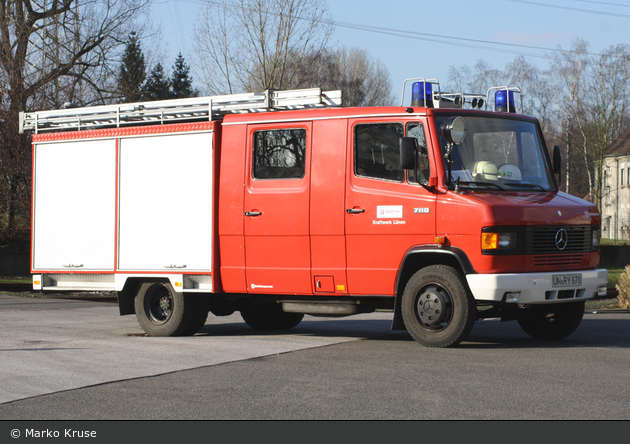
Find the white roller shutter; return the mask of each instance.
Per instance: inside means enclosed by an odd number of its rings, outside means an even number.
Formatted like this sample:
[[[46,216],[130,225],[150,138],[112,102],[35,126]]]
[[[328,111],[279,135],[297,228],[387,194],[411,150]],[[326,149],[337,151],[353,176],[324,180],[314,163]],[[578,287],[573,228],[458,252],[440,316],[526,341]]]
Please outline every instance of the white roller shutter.
[[[212,251],[212,133],[166,135],[121,139],[120,143],[119,230],[119,249],[118,264],[121,271],[211,271]]]
[[[113,270],[115,263],[115,213],[116,141],[110,140],[62,142],[37,144],[34,149],[33,266],[35,270],[62,270],[73,271],[96,270]]]

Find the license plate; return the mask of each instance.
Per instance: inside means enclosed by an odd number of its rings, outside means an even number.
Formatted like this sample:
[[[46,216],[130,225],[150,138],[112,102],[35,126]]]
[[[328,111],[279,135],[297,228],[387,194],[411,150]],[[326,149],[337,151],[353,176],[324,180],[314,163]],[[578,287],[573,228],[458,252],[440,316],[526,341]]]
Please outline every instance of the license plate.
[[[552,287],[567,287],[582,286],[582,274],[565,274],[563,275],[552,275]]]

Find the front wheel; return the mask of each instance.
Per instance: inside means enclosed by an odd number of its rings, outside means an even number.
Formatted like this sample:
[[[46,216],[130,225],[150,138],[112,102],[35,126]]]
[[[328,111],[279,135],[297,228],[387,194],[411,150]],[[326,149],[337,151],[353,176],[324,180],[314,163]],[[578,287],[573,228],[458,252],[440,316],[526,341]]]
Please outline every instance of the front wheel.
[[[460,273],[452,267],[437,265],[424,268],[416,272],[407,283],[402,298],[402,316],[407,330],[416,341],[425,346],[432,347],[448,347],[457,345],[469,334],[476,320],[476,305],[473,297],[467,288]]]
[[[584,315],[585,301],[559,304],[543,305],[533,305],[520,311],[517,320],[522,329],[530,336],[536,339],[545,340],[560,340],[570,335],[577,329],[581,322]]]

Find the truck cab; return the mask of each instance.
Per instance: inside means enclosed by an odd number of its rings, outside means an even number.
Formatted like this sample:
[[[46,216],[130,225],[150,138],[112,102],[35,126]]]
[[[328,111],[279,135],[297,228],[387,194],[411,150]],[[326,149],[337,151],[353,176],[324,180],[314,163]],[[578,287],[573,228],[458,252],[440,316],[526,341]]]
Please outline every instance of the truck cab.
[[[222,127],[225,146],[238,147],[222,167],[219,194],[220,209],[232,204],[234,212],[219,214],[219,236],[222,247],[222,277],[225,291],[247,293],[251,299],[266,295],[288,312],[316,315],[345,315],[382,309],[394,310],[394,329],[407,329],[418,342],[431,346],[454,346],[466,336],[477,319],[494,317],[517,321],[529,335],[543,339],[559,339],[572,333],[581,321],[585,300],[606,293],[607,271],[599,268],[600,215],[595,205],[557,190],[554,167],[536,119],[515,113],[514,88],[499,89],[496,110],[472,109],[484,102],[481,98],[427,93],[424,79],[415,83],[412,107],[346,108],[311,111],[307,113],[226,116]],[[290,161],[264,167],[276,171],[263,176],[257,168],[283,150]],[[234,195],[242,186],[245,192]]]

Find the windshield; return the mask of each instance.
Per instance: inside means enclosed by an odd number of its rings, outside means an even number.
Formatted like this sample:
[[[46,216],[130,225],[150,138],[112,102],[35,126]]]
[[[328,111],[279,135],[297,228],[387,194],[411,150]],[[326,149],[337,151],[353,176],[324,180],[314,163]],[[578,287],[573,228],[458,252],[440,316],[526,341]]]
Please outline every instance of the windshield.
[[[466,137],[461,144],[453,147],[451,155],[451,177],[453,183],[457,183],[460,188],[507,190],[523,190],[556,191],[555,180],[550,170],[544,151],[544,147],[535,123],[528,121],[499,117],[463,116],[466,123]],[[442,135],[441,125],[452,116],[437,115],[435,119],[440,141],[443,157],[447,150],[447,142]],[[448,167],[445,163],[445,170],[448,171]]]

